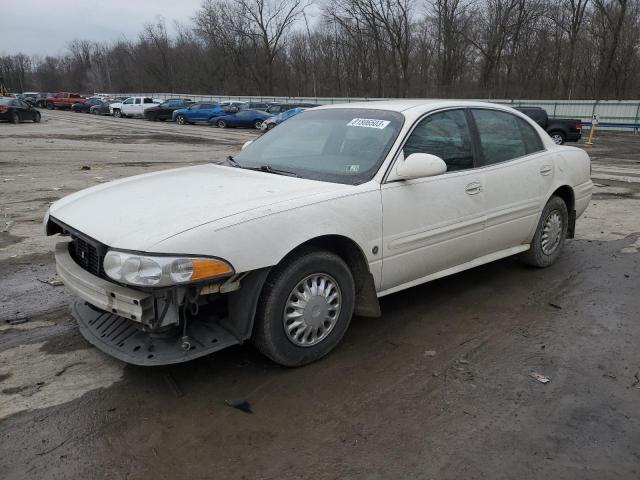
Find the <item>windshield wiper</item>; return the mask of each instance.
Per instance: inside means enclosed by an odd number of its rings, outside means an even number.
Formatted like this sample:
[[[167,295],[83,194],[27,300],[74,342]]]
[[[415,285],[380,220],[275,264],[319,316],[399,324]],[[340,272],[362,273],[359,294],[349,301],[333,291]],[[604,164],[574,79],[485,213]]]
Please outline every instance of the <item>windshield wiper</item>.
[[[233,156],[229,155],[226,160],[231,166],[238,168],[244,168],[235,160]]]
[[[263,172],[275,174],[295,177],[299,177],[296,173],[289,171],[281,169],[274,168],[270,165],[266,164],[268,165],[263,165],[259,167],[253,168],[251,168],[252,170],[263,171]]]

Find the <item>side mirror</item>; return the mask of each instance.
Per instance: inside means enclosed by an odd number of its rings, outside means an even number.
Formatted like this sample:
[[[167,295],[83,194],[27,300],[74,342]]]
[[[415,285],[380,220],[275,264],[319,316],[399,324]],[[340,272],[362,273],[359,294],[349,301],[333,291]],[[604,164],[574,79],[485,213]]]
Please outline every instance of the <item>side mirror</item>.
[[[433,176],[444,174],[447,170],[447,165],[441,158],[435,155],[423,153],[412,153],[406,159],[402,153],[390,174],[389,181],[408,180]]]
[[[252,143],[253,143],[253,140],[248,140],[250,141],[245,142],[241,148],[241,150],[243,150],[247,147]]]

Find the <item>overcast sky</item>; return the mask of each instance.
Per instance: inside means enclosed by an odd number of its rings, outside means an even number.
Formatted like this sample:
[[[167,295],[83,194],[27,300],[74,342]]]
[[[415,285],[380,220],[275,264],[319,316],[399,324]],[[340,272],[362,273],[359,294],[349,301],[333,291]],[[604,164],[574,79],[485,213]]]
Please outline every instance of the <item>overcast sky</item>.
[[[116,40],[123,37],[134,39],[142,29],[145,23],[154,21],[158,15],[164,17],[168,28],[172,30],[174,20],[184,23],[188,22],[200,4],[202,0],[0,0],[0,54],[13,54],[21,52],[28,54],[55,54],[63,52],[67,43],[75,38],[95,41]]]

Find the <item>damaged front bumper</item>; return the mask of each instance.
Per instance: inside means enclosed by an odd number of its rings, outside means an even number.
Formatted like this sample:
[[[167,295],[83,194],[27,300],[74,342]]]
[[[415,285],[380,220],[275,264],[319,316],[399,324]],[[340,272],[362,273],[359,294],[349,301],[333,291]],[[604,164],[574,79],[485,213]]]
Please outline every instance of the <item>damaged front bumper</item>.
[[[85,339],[104,352],[128,363],[147,366],[179,363],[203,356],[241,342],[238,337],[222,326],[228,319],[210,313],[191,318],[183,306],[185,297],[175,289],[156,295],[152,293],[121,286],[96,276],[80,267],[70,255],[68,241],[56,244],[55,255],[57,271],[66,288],[82,299],[72,304],[72,314],[78,322],[80,330]]]

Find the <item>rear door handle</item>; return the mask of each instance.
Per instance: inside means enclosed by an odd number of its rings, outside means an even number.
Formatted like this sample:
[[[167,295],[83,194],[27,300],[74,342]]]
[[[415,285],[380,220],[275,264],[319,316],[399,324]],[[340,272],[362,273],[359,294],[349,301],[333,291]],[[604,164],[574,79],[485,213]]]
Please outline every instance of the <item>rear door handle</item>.
[[[550,175],[553,171],[553,167],[550,165],[543,165],[540,169],[540,174],[544,176]]]
[[[482,187],[480,183],[478,182],[471,182],[467,186],[466,185],[465,192],[470,195],[474,195],[479,193],[482,191]]]

